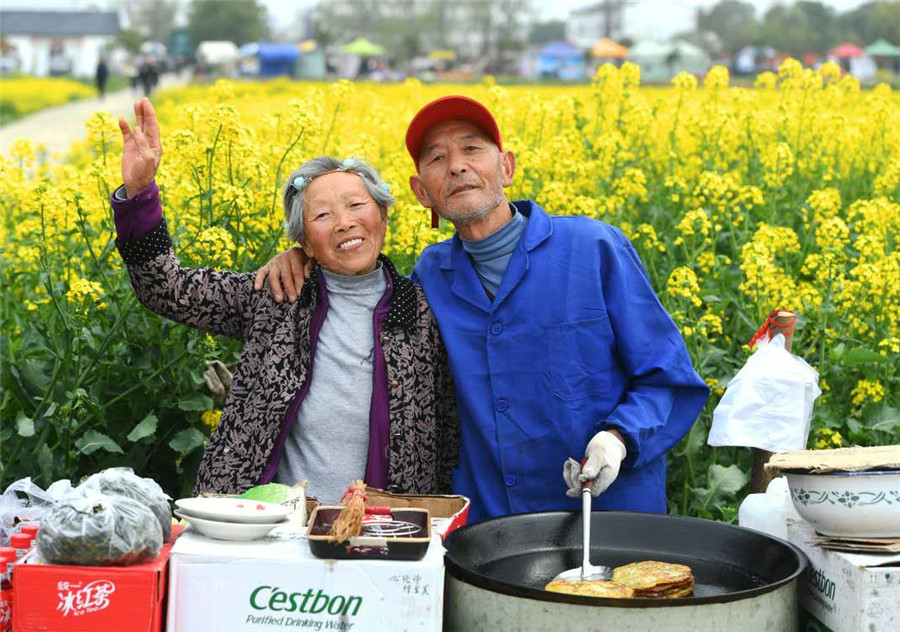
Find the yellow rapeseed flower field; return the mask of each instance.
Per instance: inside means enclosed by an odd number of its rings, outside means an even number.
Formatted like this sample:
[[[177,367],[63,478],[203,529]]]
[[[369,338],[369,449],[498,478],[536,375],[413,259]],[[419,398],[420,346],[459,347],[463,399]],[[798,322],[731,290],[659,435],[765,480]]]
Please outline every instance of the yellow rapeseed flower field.
[[[64,78],[11,77],[2,79],[2,89],[0,89],[0,112],[3,120],[12,119],[52,106],[59,105],[75,100],[95,96],[97,93],[95,89],[83,83]]]
[[[465,94],[483,102],[496,114],[507,148],[517,153],[518,169],[510,199],[533,198],[552,214],[582,214],[617,225],[634,241],[659,296],[680,327],[700,373],[714,388],[714,396],[693,432],[670,458],[670,490],[674,510],[733,520],[734,501],[700,494],[717,464],[747,471],[743,450],[706,450],[702,445],[713,408],[728,381],[747,358],[747,340],[770,311],[781,307],[799,313],[794,350],[820,372],[827,386],[814,416],[815,445],[897,443],[897,370],[900,347],[900,98],[884,85],[866,91],[831,63],[814,72],[789,59],[776,73],[763,73],[752,88],[730,87],[727,70],[717,67],[700,85],[694,77],[680,74],[669,88],[641,88],[638,66],[601,66],[590,86],[498,86],[490,79],[476,86],[424,85],[413,79],[399,85],[273,81],[194,86],[160,94],[155,100],[163,134],[164,156],[157,180],[178,253],[185,264],[253,271],[286,246],[279,192],[285,178],[297,165],[319,154],[363,158],[379,168],[398,200],[391,212],[386,252],[407,272],[425,246],[452,234],[451,224],[434,230],[406,184],[414,167],[404,147],[405,126],[421,105],[443,94]],[[88,136],[67,165],[55,168],[35,164],[35,149],[23,142],[1,160],[2,254],[4,354],[2,416],[20,420],[17,428],[3,430],[2,479],[36,472],[11,465],[21,451],[35,455],[45,476],[72,475],[112,460],[139,464],[174,490],[193,466],[214,417],[200,377],[205,359],[235,360],[237,347],[168,324],[137,307],[113,244],[114,228],[106,197],[119,182],[121,138],[113,118],[100,112],[87,122]]]

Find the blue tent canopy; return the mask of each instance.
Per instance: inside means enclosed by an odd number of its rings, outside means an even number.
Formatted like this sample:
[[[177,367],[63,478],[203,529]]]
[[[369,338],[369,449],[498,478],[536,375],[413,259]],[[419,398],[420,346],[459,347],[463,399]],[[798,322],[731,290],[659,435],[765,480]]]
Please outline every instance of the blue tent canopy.
[[[540,50],[539,56],[543,58],[560,58],[564,59],[579,58],[582,56],[580,51],[569,43],[561,41],[549,43]]]
[[[293,63],[298,60],[300,53],[295,45],[288,44],[266,43],[260,43],[258,50],[259,59],[261,64],[270,63],[278,64],[285,63]]]

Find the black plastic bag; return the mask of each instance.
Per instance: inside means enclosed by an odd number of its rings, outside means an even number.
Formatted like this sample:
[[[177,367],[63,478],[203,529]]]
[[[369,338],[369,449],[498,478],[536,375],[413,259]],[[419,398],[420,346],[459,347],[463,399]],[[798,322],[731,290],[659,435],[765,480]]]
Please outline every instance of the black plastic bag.
[[[92,475],[86,479],[79,485],[79,489],[91,489],[105,495],[124,496],[132,499],[151,509],[158,520],[163,534],[163,542],[170,540],[172,515],[169,497],[154,480],[140,477],[134,474],[131,468],[120,467],[107,469]]]
[[[96,566],[129,565],[149,561],[158,556],[163,544],[162,530],[157,519],[148,507],[133,499],[123,496],[104,495],[90,489],[76,489],[67,496],[55,507],[43,516],[37,536],[37,549],[40,556],[48,563]]]

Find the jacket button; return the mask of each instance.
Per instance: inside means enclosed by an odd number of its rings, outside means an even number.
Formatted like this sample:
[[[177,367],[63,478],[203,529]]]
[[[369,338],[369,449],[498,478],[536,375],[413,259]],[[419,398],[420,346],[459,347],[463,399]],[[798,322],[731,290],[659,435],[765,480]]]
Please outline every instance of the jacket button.
[[[495,335],[497,335],[501,334],[503,330],[503,326],[501,323],[497,322],[491,326],[491,333]]]
[[[504,476],[504,481],[506,485],[510,487],[514,486],[517,482],[517,478],[516,476],[512,474],[507,474],[509,475]]]
[[[504,399],[498,399],[496,403],[496,408],[499,412],[503,412],[507,410],[509,406],[508,400]]]
[[[390,387],[392,388],[396,388],[399,387],[399,382],[395,380],[392,380],[390,383]]]

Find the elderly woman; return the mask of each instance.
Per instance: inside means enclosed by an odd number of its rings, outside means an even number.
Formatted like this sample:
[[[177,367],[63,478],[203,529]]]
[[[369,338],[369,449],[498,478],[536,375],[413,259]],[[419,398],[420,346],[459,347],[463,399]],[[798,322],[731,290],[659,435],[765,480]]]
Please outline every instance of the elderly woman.
[[[149,309],[169,319],[211,333],[229,335],[245,343],[220,422],[205,448],[195,491],[234,493],[270,481],[292,484],[308,478],[309,492],[325,502],[336,502],[353,479],[361,478],[373,486],[408,493],[448,492],[458,450],[459,430],[445,350],[436,323],[420,288],[398,273],[382,250],[392,196],[376,171],[362,162],[321,157],[306,163],[289,176],[283,195],[288,236],[317,262],[296,303],[281,303],[253,289],[253,275],[181,267],[173,252],[154,179],[162,152],[158,125],[151,104],[144,98],[135,104],[136,126],[132,131],[124,118],[118,121],[124,138],[123,184],[112,196],[118,246],[138,299]]]

